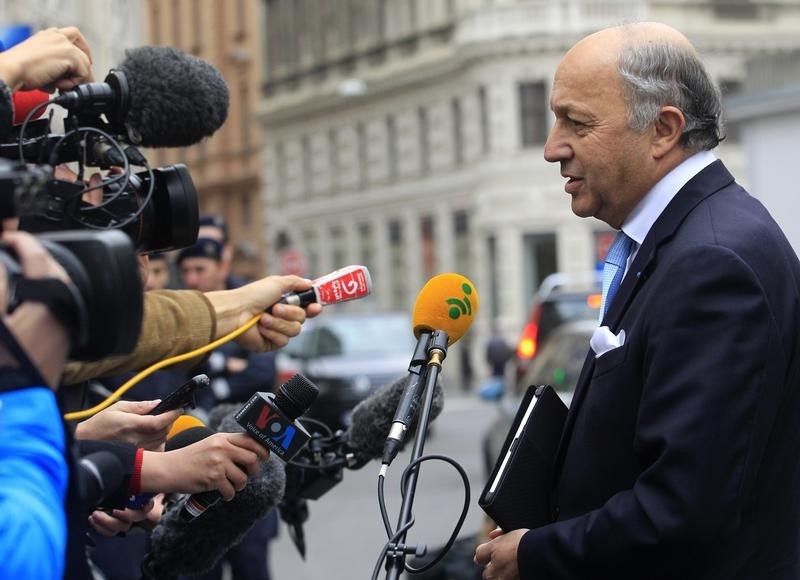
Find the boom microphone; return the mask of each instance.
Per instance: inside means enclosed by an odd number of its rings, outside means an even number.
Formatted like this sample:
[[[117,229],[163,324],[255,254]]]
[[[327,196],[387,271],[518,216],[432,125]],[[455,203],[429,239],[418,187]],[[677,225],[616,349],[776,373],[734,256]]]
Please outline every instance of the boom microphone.
[[[80,114],[106,114],[110,122],[119,128],[125,127],[134,144],[146,147],[182,147],[195,144],[214,133],[226,120],[229,106],[229,94],[227,85],[220,72],[208,62],[173,47],[161,46],[146,46],[127,50],[125,58],[118,69],[111,71],[103,83],[87,83],[62,92],[53,102]]]
[[[285,483],[285,475],[283,463],[271,457],[269,461],[263,462],[261,472],[249,480],[244,489],[236,494],[231,501],[222,503],[206,513],[202,518],[186,521],[181,515],[185,502],[179,502],[164,515],[152,533],[150,541],[151,547],[141,567],[146,578],[166,580],[183,575],[195,577],[209,571],[230,548],[238,543],[251,527],[282,500]],[[231,413],[220,421],[219,432],[240,432],[242,430]]]
[[[418,341],[409,370],[409,377],[397,407],[393,422],[385,441],[382,463],[387,467],[396,456],[406,436],[409,426],[415,418],[424,387],[426,374],[423,368],[428,359],[431,335],[438,331],[446,332],[447,347],[460,339],[466,332],[472,323],[479,307],[479,298],[473,284],[461,274],[446,273],[435,276],[428,281],[418,294],[415,304],[412,318],[413,332]],[[439,348],[443,358],[447,348]]]

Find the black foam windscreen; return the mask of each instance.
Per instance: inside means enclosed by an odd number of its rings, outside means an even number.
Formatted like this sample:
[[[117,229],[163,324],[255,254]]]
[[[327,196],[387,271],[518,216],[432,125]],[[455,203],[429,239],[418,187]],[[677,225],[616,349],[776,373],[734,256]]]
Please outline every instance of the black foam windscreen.
[[[360,461],[378,459],[382,456],[386,439],[393,421],[394,415],[409,377],[405,376],[381,388],[358,404],[353,410],[351,417],[351,425],[347,433],[349,446]],[[444,392],[437,380],[432,402],[430,420],[435,419],[444,408]],[[406,441],[410,440],[410,435],[415,431],[419,418],[418,414],[414,419]]]
[[[251,478],[243,490],[238,492],[231,501],[218,503],[193,520],[186,521],[181,518],[181,512],[188,496],[184,497],[169,509],[152,532],[150,550],[142,565],[143,572],[147,578],[170,579],[181,575],[192,576],[203,574],[212,568],[232,546],[236,545],[257,521],[262,518],[282,500],[285,484],[284,464],[278,459],[271,458],[266,462],[262,462],[259,474]],[[218,432],[243,432],[233,417],[232,412],[219,419]]]
[[[179,147],[192,145],[213,134],[226,120],[229,107],[229,93],[227,85],[220,72],[208,62],[173,47],[161,46],[145,46],[127,50],[125,58],[118,68],[125,73],[130,90],[130,103],[126,123],[140,133],[142,147]]]

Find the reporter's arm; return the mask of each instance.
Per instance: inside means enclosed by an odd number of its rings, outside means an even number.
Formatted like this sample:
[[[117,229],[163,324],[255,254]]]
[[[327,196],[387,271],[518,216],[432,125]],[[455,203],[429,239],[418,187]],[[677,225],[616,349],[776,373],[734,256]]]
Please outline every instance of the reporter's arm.
[[[144,293],[143,319],[140,337],[135,349],[130,355],[107,358],[99,361],[87,362],[69,361],[66,366],[63,380],[64,384],[72,384],[98,377],[141,369],[160,360],[191,351],[212,341],[215,335],[215,314],[212,304],[202,293],[188,290],[158,290]],[[194,360],[184,364],[191,366],[199,361]]]
[[[102,376],[141,369],[161,360],[196,349],[224,336],[245,324],[257,314],[263,313],[257,325],[238,338],[237,342],[249,350],[261,352],[284,346],[292,336],[296,336],[306,318],[317,315],[322,309],[318,304],[309,305],[306,310],[299,307],[280,304],[275,306],[271,315],[263,312],[273,305],[287,292],[304,290],[310,287],[310,281],[294,276],[270,276],[239,288],[203,294],[187,290],[159,290],[145,293],[143,321],[140,338],[133,353],[122,357],[114,357],[89,363],[68,362],[64,375],[64,384],[71,384]],[[191,367],[200,361],[195,359],[184,364]]]

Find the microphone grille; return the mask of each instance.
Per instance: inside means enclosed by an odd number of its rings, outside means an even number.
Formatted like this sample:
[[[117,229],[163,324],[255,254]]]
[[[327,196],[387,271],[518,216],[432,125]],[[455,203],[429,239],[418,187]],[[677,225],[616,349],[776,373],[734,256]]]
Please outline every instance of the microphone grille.
[[[285,413],[287,417],[293,420],[304,413],[309,408],[316,398],[319,392],[318,387],[300,373],[296,374],[283,384],[279,388],[275,398],[275,405]]]

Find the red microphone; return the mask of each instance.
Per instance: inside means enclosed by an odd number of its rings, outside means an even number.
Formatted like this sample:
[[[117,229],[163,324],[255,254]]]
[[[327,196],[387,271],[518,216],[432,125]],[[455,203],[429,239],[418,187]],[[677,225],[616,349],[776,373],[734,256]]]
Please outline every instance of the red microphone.
[[[334,304],[364,297],[372,293],[372,281],[368,270],[365,266],[357,265],[353,265],[338,269],[331,273],[313,280],[311,288],[303,292],[286,294],[279,302],[304,307],[313,303],[318,303],[322,305]]]
[[[28,114],[36,107],[48,101],[50,97],[49,93],[39,90],[31,90],[27,91],[17,91],[13,93],[13,105],[14,113],[13,124],[19,124],[23,122]],[[31,119],[39,119],[47,108],[41,107],[40,111]]]

